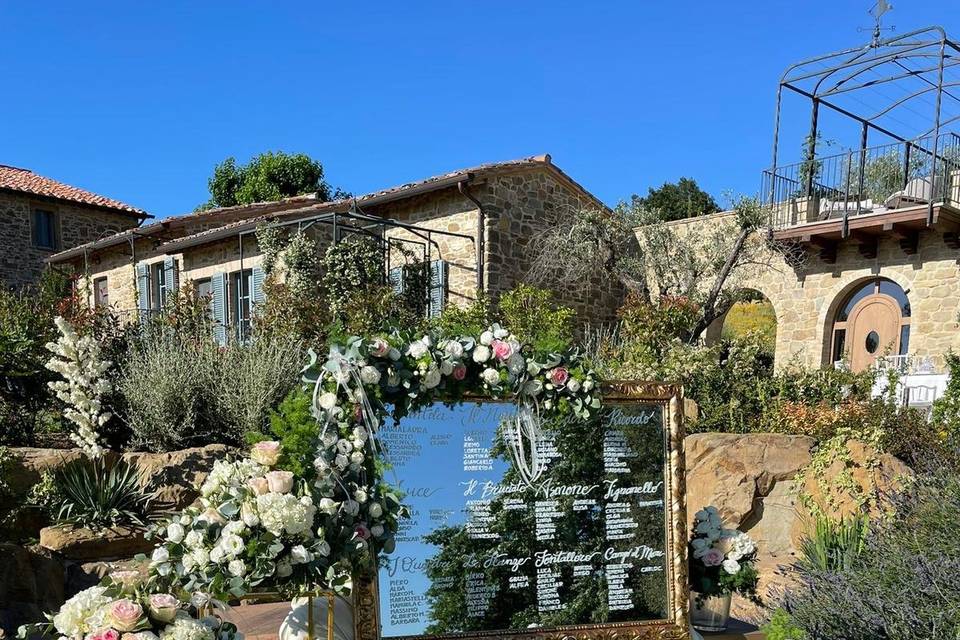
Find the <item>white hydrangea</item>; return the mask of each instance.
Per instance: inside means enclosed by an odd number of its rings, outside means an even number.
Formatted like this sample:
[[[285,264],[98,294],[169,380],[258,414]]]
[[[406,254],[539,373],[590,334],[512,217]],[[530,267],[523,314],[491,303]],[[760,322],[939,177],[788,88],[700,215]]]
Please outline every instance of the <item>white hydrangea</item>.
[[[102,612],[105,606],[113,600],[105,595],[106,587],[95,586],[80,592],[65,602],[53,619],[54,626],[61,635],[72,638],[81,637],[103,626],[104,622]]]
[[[160,640],[215,640],[215,636],[214,632],[211,628],[199,621],[190,618],[182,617],[177,619],[161,631]]]
[[[288,493],[282,494],[271,492],[257,497],[257,509],[262,526],[275,535],[280,536],[285,532],[291,535],[295,535],[310,531],[316,509],[308,495],[300,498]]]
[[[49,386],[66,406],[63,415],[77,426],[76,432],[70,434],[71,439],[91,458],[99,458],[105,450],[99,443],[98,429],[110,419],[113,414],[102,407],[101,397],[111,391],[112,387],[105,374],[112,364],[108,361],[100,359],[100,345],[90,336],[79,337],[68,321],[58,316],[54,321],[61,335],[57,341],[48,343],[46,347],[54,356],[45,364],[48,369],[60,374],[64,379],[48,382]]]

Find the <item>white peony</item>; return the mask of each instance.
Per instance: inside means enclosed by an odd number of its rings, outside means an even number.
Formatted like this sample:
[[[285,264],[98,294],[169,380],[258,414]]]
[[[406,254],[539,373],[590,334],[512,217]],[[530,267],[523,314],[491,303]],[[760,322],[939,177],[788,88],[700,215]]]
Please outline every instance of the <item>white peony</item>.
[[[362,451],[358,451],[354,450],[350,455],[350,461],[354,464],[358,464],[362,463],[364,459],[364,455]]]
[[[338,454],[335,459],[335,463],[338,468],[342,470],[345,469],[349,466],[349,459],[343,454]]]
[[[362,504],[366,502],[368,498],[366,491],[362,489],[357,489],[354,493],[354,498],[357,502]]]
[[[353,439],[361,442],[365,442],[368,438],[368,434],[367,429],[359,425],[354,427],[352,434]]]
[[[61,635],[68,637],[82,637],[86,634],[104,625],[103,610],[113,599],[105,595],[106,587],[95,586],[80,592],[65,602],[53,619],[53,625]]]
[[[348,454],[352,451],[353,447],[352,443],[347,439],[342,439],[337,442],[336,448],[339,452],[344,454]]]

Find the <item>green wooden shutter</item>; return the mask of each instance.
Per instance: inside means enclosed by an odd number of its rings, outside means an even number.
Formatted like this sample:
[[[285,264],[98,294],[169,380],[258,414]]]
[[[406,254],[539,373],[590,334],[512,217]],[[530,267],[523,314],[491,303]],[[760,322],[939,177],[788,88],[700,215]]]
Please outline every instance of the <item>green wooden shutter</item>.
[[[175,258],[169,256],[164,259],[163,267],[164,271],[164,287],[165,291],[164,300],[171,300],[178,290],[179,285],[178,278],[178,266]]]
[[[428,317],[434,317],[440,315],[447,298],[447,263],[442,260],[438,260],[430,262],[430,285]]]
[[[265,272],[261,267],[257,266],[252,269],[251,282],[251,300],[254,305],[260,304],[265,301],[265,295],[263,287],[265,278]]]
[[[139,262],[136,266],[137,296],[138,309],[141,320],[145,320],[151,306],[149,268],[147,264]]]
[[[403,293],[404,289],[403,266],[399,267],[390,268],[388,275],[388,281],[394,292],[398,295]]]
[[[214,340],[222,346],[226,344],[227,340],[227,277],[225,273],[215,273],[211,278],[211,303],[213,319],[213,332]]]

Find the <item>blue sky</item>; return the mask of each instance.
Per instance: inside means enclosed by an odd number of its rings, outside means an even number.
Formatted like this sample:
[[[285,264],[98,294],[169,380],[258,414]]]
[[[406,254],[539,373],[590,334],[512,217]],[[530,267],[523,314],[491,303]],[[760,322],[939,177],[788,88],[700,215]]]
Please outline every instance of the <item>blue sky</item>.
[[[16,165],[140,206],[160,217],[189,211],[207,198],[206,181],[215,163],[232,154],[242,161],[265,149],[304,152],[323,161],[329,181],[357,194],[476,164],[543,153],[610,205],[665,181],[688,175],[718,197],[725,190],[756,192],[761,170],[769,162],[776,81],[792,61],[866,42],[870,1],[754,2],[607,2],[365,3],[286,2],[0,3],[0,163]],[[897,0],[888,20],[900,33],[939,22],[960,38],[960,17],[940,0]],[[785,154],[794,159],[799,140],[785,142]],[[790,121],[806,126],[805,111]]]

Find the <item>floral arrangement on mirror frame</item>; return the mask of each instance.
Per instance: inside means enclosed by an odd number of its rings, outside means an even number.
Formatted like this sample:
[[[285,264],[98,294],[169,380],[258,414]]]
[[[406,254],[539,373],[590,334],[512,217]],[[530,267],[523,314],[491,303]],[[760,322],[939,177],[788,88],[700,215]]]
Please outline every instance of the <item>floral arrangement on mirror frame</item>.
[[[756,543],[748,535],[735,529],[724,529],[717,507],[707,506],[695,514],[689,548],[689,573],[690,589],[697,594],[695,599],[699,605],[705,598],[735,593],[748,598],[755,602],[759,602],[756,592],[758,581],[758,573],[755,567],[757,555]]]
[[[312,411],[317,421],[317,453],[307,478],[276,468],[283,455],[279,442],[255,443],[249,457],[236,461],[218,461],[201,488],[200,502],[152,530],[159,542],[150,559],[152,584],[164,588],[238,597],[257,589],[275,589],[291,594],[326,588],[345,595],[351,591],[353,575],[372,567],[373,557],[394,551],[398,523],[406,514],[401,492],[384,481],[390,459],[377,440],[377,431],[387,417],[397,419],[436,400],[454,404],[471,395],[513,399],[531,416],[572,414],[587,418],[600,408],[599,383],[577,354],[535,354],[506,329],[494,324],[477,337],[440,338],[397,334],[350,338],[345,345],[334,345],[322,362],[313,351],[302,376],[312,395]]]
[[[48,615],[48,622],[34,625],[25,625],[19,629],[18,637],[27,638],[37,634],[62,640],[243,640],[243,636],[232,623],[223,621],[218,615],[201,615],[202,610],[217,611],[221,604],[201,597],[187,602],[170,593],[150,593],[139,571],[122,570],[111,573],[102,585],[89,588],[80,592],[66,601],[55,615]]]

